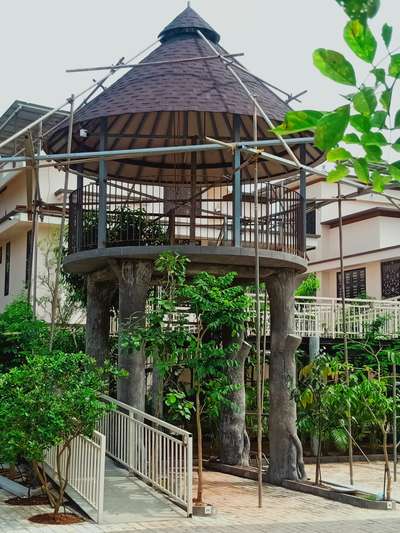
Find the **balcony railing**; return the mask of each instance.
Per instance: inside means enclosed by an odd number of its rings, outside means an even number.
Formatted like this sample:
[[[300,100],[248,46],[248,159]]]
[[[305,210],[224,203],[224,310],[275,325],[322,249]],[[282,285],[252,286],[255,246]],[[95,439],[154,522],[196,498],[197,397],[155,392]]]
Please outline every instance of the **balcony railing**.
[[[134,185],[114,180],[107,180],[106,247],[125,246],[176,245],[189,244],[199,246],[233,246],[236,239],[234,233],[235,210],[231,187],[225,186],[191,193],[189,186],[183,185],[178,189],[173,186]],[[304,235],[302,223],[302,202],[299,194],[282,186],[264,184],[258,196],[259,245],[261,249],[280,251],[304,257]],[[69,254],[98,247],[99,197],[98,183],[91,183],[71,193],[69,203]],[[253,195],[248,186],[242,186],[240,212],[240,247],[254,247],[254,206]]]

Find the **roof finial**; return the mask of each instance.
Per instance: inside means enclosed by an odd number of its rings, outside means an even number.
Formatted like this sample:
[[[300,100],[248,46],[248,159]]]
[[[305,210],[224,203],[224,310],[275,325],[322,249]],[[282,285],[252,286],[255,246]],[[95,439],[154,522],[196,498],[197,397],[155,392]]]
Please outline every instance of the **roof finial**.
[[[190,8],[191,6],[191,1],[189,0],[187,2],[187,7]]]

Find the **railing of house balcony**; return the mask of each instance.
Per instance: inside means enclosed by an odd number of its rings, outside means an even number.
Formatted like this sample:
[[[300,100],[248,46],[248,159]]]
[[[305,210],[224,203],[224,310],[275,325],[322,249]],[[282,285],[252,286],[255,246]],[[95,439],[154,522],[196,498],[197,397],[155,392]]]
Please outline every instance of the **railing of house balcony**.
[[[103,401],[113,403],[117,409],[108,412],[99,424],[98,430],[106,436],[106,454],[129,469],[133,473],[166,495],[176,503],[185,509],[188,516],[192,516],[192,472],[193,466],[192,435],[188,432],[102,394]]]
[[[191,194],[190,187],[183,185],[178,188],[172,186],[134,185],[114,180],[107,180],[106,247],[188,244],[200,246],[233,246],[235,238],[234,231],[234,221],[236,209],[229,186],[216,187],[195,195]],[[303,204],[298,193],[279,185],[264,184],[258,195],[259,245],[262,249],[280,251],[304,257],[304,238],[302,210]],[[98,247],[99,195],[98,184],[94,182],[78,189],[70,194],[69,205],[69,254]],[[243,184],[241,194],[240,217],[240,247],[254,247],[254,206],[253,195],[248,186]]]
[[[98,523],[102,521],[104,497],[105,456],[106,448],[106,439],[104,435],[96,431],[90,439],[82,435],[80,435],[73,440],[71,444],[70,461],[68,478],[67,493],[74,500],[77,493],[89,506],[88,511],[90,515],[92,509],[95,513],[95,518]],[[58,483],[57,468],[57,447],[53,447],[46,453],[45,462],[46,469],[51,477]],[[65,480],[66,472],[66,465],[68,455],[66,449],[61,456],[60,467],[61,477]]]
[[[305,337],[318,336],[324,338],[341,338],[344,334],[342,307],[341,299],[324,297],[295,297],[295,332],[300,336]],[[395,338],[400,336],[400,301],[390,300],[356,299],[345,299],[346,332],[349,337],[356,338],[364,338],[374,319],[383,318],[379,334],[385,337]],[[268,335],[270,330],[268,311],[266,329]]]

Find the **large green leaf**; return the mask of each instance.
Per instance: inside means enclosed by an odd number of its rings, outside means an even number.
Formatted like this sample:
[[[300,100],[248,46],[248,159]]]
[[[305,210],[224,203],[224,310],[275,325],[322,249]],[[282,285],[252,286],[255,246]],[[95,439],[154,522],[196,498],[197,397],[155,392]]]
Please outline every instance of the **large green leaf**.
[[[381,132],[370,132],[362,135],[361,140],[362,145],[366,146],[373,145],[380,146],[384,146],[388,144],[387,140]]]
[[[369,183],[369,172],[367,160],[364,158],[357,158],[353,159],[353,164],[354,170],[359,180],[364,183]]]
[[[389,25],[386,23],[385,23],[382,28],[382,30],[381,34],[384,42],[387,48],[389,47],[391,41],[393,28]]]
[[[327,154],[327,161],[331,162],[342,161],[346,160],[351,158],[351,153],[347,150],[341,147],[336,147],[331,149],[330,149]]]
[[[400,161],[398,161],[390,165],[389,166],[389,171],[392,178],[398,181],[400,181]]]
[[[322,150],[328,150],[337,145],[340,140],[342,139],[349,122],[350,112],[350,105],[345,105],[332,112],[325,115],[318,122],[315,132],[315,145]]]
[[[314,64],[322,74],[335,81],[347,85],[356,86],[356,78],[354,69],[350,62],[346,60],[344,56],[336,51],[321,48],[314,51],[313,56],[313,60]]]
[[[373,18],[379,10],[380,4],[380,0],[336,0],[338,4],[342,6],[349,18],[354,19],[359,19],[363,20],[366,18]]]
[[[400,75],[400,55],[399,53],[391,56],[391,59],[389,67],[389,75],[393,77],[398,78]]]
[[[385,69],[381,68],[375,68],[371,70],[371,73],[375,76],[376,80],[376,84],[381,83],[385,84],[386,74]]]
[[[377,101],[374,90],[371,88],[365,87],[356,94],[353,99],[353,103],[354,107],[357,111],[363,115],[368,116],[372,115],[375,110],[377,105]]]
[[[382,150],[379,146],[373,145],[366,145],[365,144],[364,149],[366,153],[366,157],[369,162],[381,162],[382,160]]]
[[[338,164],[335,168],[328,172],[327,181],[331,183],[337,182],[339,181],[348,175],[349,171],[348,167],[342,164]]]
[[[383,175],[376,171],[373,171],[371,176],[372,178],[373,185],[373,189],[378,192],[383,192],[386,184],[387,184],[391,181],[391,177],[389,176]]]
[[[365,116],[360,114],[358,115],[352,115],[350,118],[350,124],[357,130],[362,133],[367,133],[371,130],[371,125],[370,120]]]
[[[399,138],[392,144],[392,148],[398,152],[400,152],[400,138]]]
[[[397,112],[395,116],[394,125],[395,128],[400,128],[400,110],[398,111]]]
[[[359,137],[354,133],[350,133],[343,136],[343,141],[347,144],[360,144],[361,142]]]
[[[301,111],[291,111],[286,113],[285,117],[284,122],[272,130],[276,133],[281,134],[290,134],[304,131],[314,129],[317,124],[318,120],[323,116],[322,112],[311,110],[305,110]]]
[[[376,40],[368,26],[359,20],[350,20],[346,25],[344,31],[344,39],[352,51],[360,58],[368,63],[372,63],[375,57],[377,46]]]
[[[371,117],[370,121],[371,125],[371,127],[373,127],[381,129],[385,127],[385,122],[387,117],[387,113],[384,111],[376,111]]]
[[[392,94],[392,89],[387,89],[381,93],[380,101],[385,110],[388,111],[390,110]]]

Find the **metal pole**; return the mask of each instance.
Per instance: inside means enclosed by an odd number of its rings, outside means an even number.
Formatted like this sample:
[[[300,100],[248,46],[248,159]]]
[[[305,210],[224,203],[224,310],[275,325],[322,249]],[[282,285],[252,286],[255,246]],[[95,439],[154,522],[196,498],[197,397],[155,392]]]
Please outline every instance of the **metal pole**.
[[[254,240],[255,262],[255,274],[256,316],[256,354],[257,376],[257,447],[258,469],[258,507],[262,508],[262,485],[263,481],[262,476],[262,419],[263,403],[261,395],[262,391],[261,361],[260,344],[261,340],[260,329],[260,272],[259,249],[259,235],[258,212],[258,163],[256,159],[254,170]],[[257,128],[257,105],[254,106],[253,127],[253,132],[254,140],[256,143],[258,137]]]
[[[300,170],[300,185],[299,189],[301,200],[302,212],[301,210],[302,220],[302,228],[303,226],[302,238],[303,242],[301,247],[304,252],[306,251],[306,229],[307,215],[306,211],[307,203],[306,173],[303,167]],[[306,152],[305,145],[300,145],[300,160],[303,166],[306,162]]]
[[[34,208],[33,218],[32,251],[32,255],[33,267],[30,272],[31,276],[32,304],[32,311],[35,318],[37,314],[37,285],[38,263],[38,203],[41,197],[40,190],[40,185],[39,166],[37,161],[35,167],[36,184],[35,185]],[[39,156],[42,148],[42,122],[40,122],[39,127],[37,149],[37,153]]]
[[[67,199],[69,176],[69,159],[68,161],[65,170],[62,213],[60,227],[59,241],[57,261],[55,277],[54,291],[52,300],[51,319],[50,339],[49,348],[51,352],[53,346],[58,297],[60,276],[62,257],[62,253],[64,238],[64,232],[67,203]],[[73,128],[74,114],[74,108],[75,98],[72,94],[69,100],[70,106],[69,126],[68,135],[68,151],[70,154],[72,147]]]
[[[103,248],[106,246],[107,232],[107,162],[102,158],[99,163],[99,175],[98,179],[99,201],[98,230],[98,248]],[[107,143],[107,117],[102,117],[100,125],[100,149],[105,150]]]
[[[233,181],[233,245],[236,247],[240,247],[241,243],[241,171],[240,167],[241,163],[241,155],[240,150],[236,147],[233,154],[233,166],[234,170]],[[240,140],[240,115],[234,114],[233,119],[234,140],[237,144]]]
[[[397,434],[397,370],[396,363],[394,360],[393,365],[393,420],[392,425],[393,423],[393,467],[394,479],[395,483],[397,480],[397,455],[398,457],[397,450],[398,441]]]
[[[348,365],[349,361],[348,354],[348,344],[347,333],[346,312],[345,288],[344,269],[343,246],[343,230],[342,211],[341,188],[340,183],[338,183],[338,207],[339,229],[339,246],[340,260],[341,282],[341,302],[342,312],[343,332],[344,360],[346,365],[345,376],[347,388],[349,385],[349,370]],[[350,485],[354,485],[353,464],[353,455],[352,432],[352,424],[351,420],[350,403],[348,407],[349,412],[348,421],[349,447],[348,445]]]

